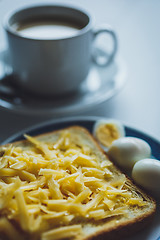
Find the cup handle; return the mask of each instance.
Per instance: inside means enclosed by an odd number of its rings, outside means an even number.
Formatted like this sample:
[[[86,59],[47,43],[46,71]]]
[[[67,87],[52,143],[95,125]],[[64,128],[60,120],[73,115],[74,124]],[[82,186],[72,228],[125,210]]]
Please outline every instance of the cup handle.
[[[117,52],[118,47],[118,43],[116,34],[115,33],[111,28],[110,26],[106,26],[108,27],[103,27],[99,28],[93,32],[94,38],[93,40],[95,40],[95,39],[99,34],[104,33],[109,34],[111,36],[113,43],[113,48],[111,53],[109,54],[103,50],[96,47],[95,46],[93,54],[92,56],[93,60],[97,65],[102,66],[106,66],[110,64],[114,58]],[[103,62],[102,60],[103,58]]]

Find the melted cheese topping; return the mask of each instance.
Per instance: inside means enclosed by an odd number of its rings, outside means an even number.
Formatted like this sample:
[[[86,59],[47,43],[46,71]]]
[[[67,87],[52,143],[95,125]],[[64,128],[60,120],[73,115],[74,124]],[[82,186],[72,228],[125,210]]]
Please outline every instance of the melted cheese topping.
[[[4,153],[0,160],[0,210],[2,218],[0,220],[0,231],[3,232],[12,239],[24,239],[20,232],[10,222],[14,222],[26,233],[37,235],[38,239],[47,240],[54,239],[71,238],[77,235],[83,235],[83,223],[91,220],[98,221],[108,218],[127,215],[127,209],[134,205],[142,207],[146,204],[144,200],[133,195],[125,186],[126,179],[124,174],[115,177],[112,172],[112,164],[109,160],[103,161],[96,155],[93,152],[89,145],[75,144],[69,132],[63,131],[64,132],[55,143],[40,142],[35,138],[26,135],[27,140],[31,143],[30,147],[25,149],[11,145],[3,148]],[[77,222],[82,224],[74,224]]]

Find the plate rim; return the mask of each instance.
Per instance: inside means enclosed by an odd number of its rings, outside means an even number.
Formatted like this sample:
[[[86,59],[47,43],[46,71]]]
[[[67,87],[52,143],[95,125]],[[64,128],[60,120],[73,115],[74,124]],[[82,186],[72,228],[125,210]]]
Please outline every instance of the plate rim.
[[[70,117],[66,117],[48,120],[49,121],[44,121],[42,122],[26,128],[24,128],[16,133],[11,135],[11,136],[2,141],[1,144],[2,145],[15,141],[17,138],[22,137],[24,133],[29,133],[35,131],[40,131],[40,129],[42,129],[46,127],[53,126],[57,124],[65,124],[71,122],[75,122],[74,126],[75,124],[76,126],[76,122],[80,122],[84,121],[89,122],[94,122],[98,120],[105,119],[113,119],[113,118],[97,116],[74,116]],[[153,137],[149,134],[133,127],[123,124],[123,122],[121,121],[125,128],[125,129],[134,132],[136,136],[137,134],[142,136],[142,138],[147,139],[151,142],[155,144],[160,148],[160,141],[154,137]],[[114,119],[115,121],[115,118]]]

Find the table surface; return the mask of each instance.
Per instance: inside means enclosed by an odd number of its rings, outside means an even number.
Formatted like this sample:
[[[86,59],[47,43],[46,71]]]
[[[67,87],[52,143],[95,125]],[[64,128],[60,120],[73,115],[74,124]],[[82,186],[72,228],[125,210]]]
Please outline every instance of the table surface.
[[[93,15],[97,26],[103,23],[109,23],[115,30],[118,36],[119,46],[118,53],[120,57],[124,59],[128,72],[125,86],[121,90],[118,94],[111,99],[99,105],[94,107],[94,109],[86,111],[78,115],[91,116],[100,116],[118,119],[127,125],[138,129],[160,140],[160,107],[158,107],[160,102],[160,38],[160,1],[156,0],[136,0],[132,1],[120,0],[112,0],[114,1],[104,0],[99,1],[93,0],[79,0],[76,5],[74,0],[64,1],[59,0],[58,2],[74,4],[74,5],[82,7],[87,10]],[[58,115],[42,116],[32,116],[11,112],[5,109],[0,108],[0,142],[2,141],[11,135],[23,129],[37,124],[46,121],[59,117]],[[17,7],[32,3],[44,2],[43,1],[23,0],[0,0],[0,23],[7,12]],[[7,47],[4,31],[1,23],[0,28],[0,47],[5,48]],[[48,1],[48,3],[54,3],[54,1]],[[75,116],[74,111],[71,116]]]

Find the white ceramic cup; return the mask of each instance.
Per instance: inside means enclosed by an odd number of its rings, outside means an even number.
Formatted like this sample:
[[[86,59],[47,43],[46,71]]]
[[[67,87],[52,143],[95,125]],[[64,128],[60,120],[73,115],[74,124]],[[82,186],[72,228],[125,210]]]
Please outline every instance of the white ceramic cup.
[[[43,96],[55,96],[77,91],[81,84],[86,78],[90,68],[92,59],[93,61],[98,62],[96,54],[93,55],[93,43],[98,34],[104,33],[108,34],[112,37],[113,43],[113,50],[109,56],[105,65],[109,64],[113,59],[117,50],[117,40],[115,32],[109,28],[100,28],[95,31],[90,14],[86,13],[86,12],[74,7],[59,5],[35,5],[16,10],[10,13],[5,17],[4,26],[7,35],[8,47],[15,84],[21,89],[33,94]],[[73,24],[77,30],[76,33],[66,36],[59,37],[55,36],[49,38],[42,33],[42,37],[30,36],[26,36],[17,28],[21,25],[23,30],[23,24],[30,23],[36,21],[48,21],[52,20],[60,22],[63,20],[66,24]]]

